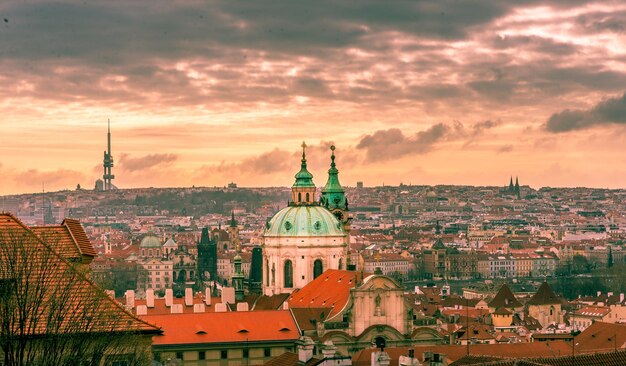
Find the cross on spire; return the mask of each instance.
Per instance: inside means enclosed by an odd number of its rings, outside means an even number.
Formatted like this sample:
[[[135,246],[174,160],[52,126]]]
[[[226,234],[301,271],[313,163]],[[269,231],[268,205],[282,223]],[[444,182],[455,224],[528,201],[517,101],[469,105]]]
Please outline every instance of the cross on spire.
[[[301,146],[303,150],[302,155],[303,161],[305,158],[305,150],[307,146],[305,142],[306,141],[303,141]]]

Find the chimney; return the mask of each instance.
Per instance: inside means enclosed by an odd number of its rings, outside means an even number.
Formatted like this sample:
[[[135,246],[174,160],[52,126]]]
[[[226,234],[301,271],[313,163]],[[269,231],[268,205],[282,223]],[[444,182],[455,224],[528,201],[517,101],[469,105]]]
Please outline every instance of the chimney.
[[[136,315],[140,316],[143,315],[147,315],[147,306],[145,305],[138,305],[136,308]]]
[[[165,292],[165,305],[168,307],[172,306],[173,302],[173,290],[171,289],[166,289]]]
[[[283,301],[282,308],[284,310],[288,310],[289,308],[289,304],[286,300],[284,303]]]
[[[613,292],[608,292],[607,295],[607,297],[609,297],[613,296]]]
[[[105,290],[105,293],[110,297],[115,300],[115,291],[113,290]]]
[[[377,351],[372,353],[371,358],[371,365],[374,366],[389,366],[390,364],[390,357],[386,352],[382,351]]]
[[[215,306],[215,312],[226,312],[227,310],[227,305],[224,303],[216,303]]]
[[[221,302],[225,304],[227,303],[234,304],[235,302],[235,289],[231,287],[226,287],[222,288],[221,298]]]
[[[205,291],[205,304],[208,306],[212,305],[211,304],[211,290],[210,288],[206,288]]]
[[[239,302],[241,303],[237,303],[237,311],[241,311],[244,312],[249,310],[249,304],[246,302]]]
[[[297,342],[297,346],[296,346],[298,357],[298,362],[301,364],[306,364],[313,356],[314,341],[311,338],[306,336],[302,336]]]
[[[126,306],[129,308],[134,308],[135,302],[135,294],[134,290],[127,290],[125,294],[126,302]]]
[[[170,309],[171,310],[171,314],[179,314],[183,313],[183,304],[173,304]]]
[[[154,290],[152,289],[147,289],[146,292],[146,306],[149,308],[154,308]]]
[[[193,301],[193,289],[191,288],[185,288],[185,306],[192,306],[194,302]]]
[[[601,291],[597,291],[597,297],[600,297],[601,293]]]
[[[202,313],[206,312],[206,309],[205,304],[201,303],[197,304],[194,304],[194,313]]]
[[[619,300],[620,303],[623,303],[624,301],[624,293],[620,293]]]

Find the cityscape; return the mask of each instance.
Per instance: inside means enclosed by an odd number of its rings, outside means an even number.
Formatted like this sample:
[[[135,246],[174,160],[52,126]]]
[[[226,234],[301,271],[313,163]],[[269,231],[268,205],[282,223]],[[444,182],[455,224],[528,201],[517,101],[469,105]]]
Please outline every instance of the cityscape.
[[[626,129],[626,67],[625,6],[618,2],[500,4],[494,1],[378,4],[370,1],[326,4],[185,2],[147,4],[138,0],[123,4],[12,2],[0,5],[0,79],[11,85],[0,96],[5,111],[0,146],[0,366],[45,365],[169,366],[294,365],[454,366],[461,365],[626,365]],[[110,47],[110,56],[97,47]]]

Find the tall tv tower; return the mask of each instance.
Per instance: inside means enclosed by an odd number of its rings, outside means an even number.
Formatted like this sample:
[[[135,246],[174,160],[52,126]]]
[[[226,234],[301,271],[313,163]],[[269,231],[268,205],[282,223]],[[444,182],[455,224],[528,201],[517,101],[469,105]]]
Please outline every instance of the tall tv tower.
[[[111,153],[111,143],[110,122],[110,118],[108,121],[107,146],[107,151],[104,151],[103,167],[104,169],[103,179],[104,183],[104,191],[109,191],[113,188],[111,181],[116,177],[112,173],[111,169],[114,165],[113,160]]]

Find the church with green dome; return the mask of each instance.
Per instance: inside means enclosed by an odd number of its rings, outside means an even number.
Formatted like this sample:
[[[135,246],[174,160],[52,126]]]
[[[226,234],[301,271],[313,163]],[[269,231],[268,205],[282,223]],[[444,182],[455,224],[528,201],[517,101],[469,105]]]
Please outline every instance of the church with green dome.
[[[315,199],[317,188],[313,182],[313,175],[307,170],[306,144],[302,143],[301,168],[295,176],[295,181],[292,186],[291,199],[287,206],[275,214],[266,224],[263,236],[263,252],[264,264],[263,293],[269,296],[282,293],[289,293],[304,286],[328,269],[346,269],[348,263],[349,223],[347,201],[343,189],[339,183],[334,153],[335,147],[331,146],[331,166],[327,182],[322,190],[320,200]]]

